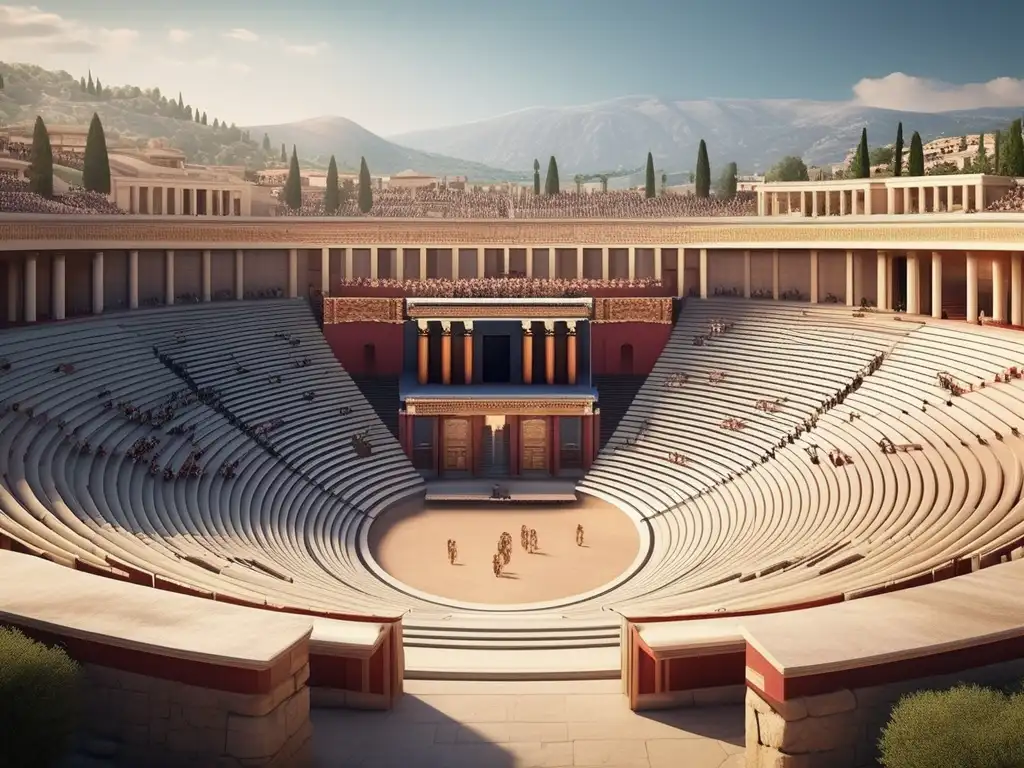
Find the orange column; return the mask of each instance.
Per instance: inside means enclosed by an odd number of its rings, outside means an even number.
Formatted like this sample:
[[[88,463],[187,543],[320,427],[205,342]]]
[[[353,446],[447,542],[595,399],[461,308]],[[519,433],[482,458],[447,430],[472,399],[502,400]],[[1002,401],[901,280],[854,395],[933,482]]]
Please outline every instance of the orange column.
[[[531,384],[533,379],[533,346],[532,323],[529,321],[523,321],[523,337],[522,352],[523,384]]]
[[[473,383],[473,325],[472,321],[465,321],[465,330],[463,338],[464,342],[464,375],[465,383],[468,385]]]
[[[429,371],[429,329],[427,321],[419,321],[417,325],[417,331],[418,353],[417,360],[418,366],[417,370],[418,374],[417,378],[420,385],[424,385],[428,383]]]
[[[442,360],[442,383],[448,386],[451,382],[451,327],[450,322],[442,322],[442,346],[441,350]]]
[[[544,323],[545,339],[545,380],[548,385],[554,384],[555,368],[555,345],[554,322],[548,321]]]
[[[567,323],[567,363],[568,385],[574,385],[577,383],[577,348],[576,325],[575,321]]]

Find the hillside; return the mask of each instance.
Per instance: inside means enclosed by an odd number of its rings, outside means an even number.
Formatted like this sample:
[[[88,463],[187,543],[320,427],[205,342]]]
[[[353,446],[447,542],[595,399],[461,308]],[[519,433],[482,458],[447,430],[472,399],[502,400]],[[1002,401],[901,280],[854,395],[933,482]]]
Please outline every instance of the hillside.
[[[787,154],[801,155],[809,164],[838,163],[857,142],[862,128],[866,126],[872,146],[890,143],[901,120],[908,135],[917,129],[925,140],[943,135],[953,136],[1005,128],[1021,109],[991,109],[931,114],[892,111],[864,107],[856,103],[797,100],[728,100],[672,101],[638,95],[588,105],[559,108],[534,108],[468,124],[402,134],[388,138],[400,144],[446,155],[454,152],[473,161],[515,169],[530,169],[534,159],[556,155],[562,173],[591,172],[596,168],[637,167],[650,149],[660,170],[675,171],[692,169],[700,138],[706,139],[713,166],[735,160],[744,171],[763,171]]]
[[[214,115],[208,115],[208,126],[178,115],[177,94],[172,99],[158,90],[145,90],[132,86],[104,87],[100,96],[81,90],[81,80],[64,71],[50,71],[33,65],[0,63],[6,86],[0,92],[0,124],[31,124],[39,114],[49,125],[74,125],[87,126],[94,112],[100,114],[108,141],[114,143],[121,140],[143,146],[151,140],[158,140],[183,151],[191,164],[244,165],[257,169],[278,158],[273,154],[265,154],[257,141],[246,141],[241,130],[232,126],[213,128]]]
[[[300,155],[315,165],[326,167],[331,154],[335,155],[340,170],[357,171],[361,157],[365,157],[372,174],[393,174],[409,169],[437,176],[466,176],[471,179],[497,181],[527,178],[523,173],[514,173],[480,163],[464,161],[453,157],[412,149],[387,141],[345,117],[325,116],[286,124],[246,126],[253,138],[267,133],[276,142],[284,142],[290,150],[292,145],[298,147]]]

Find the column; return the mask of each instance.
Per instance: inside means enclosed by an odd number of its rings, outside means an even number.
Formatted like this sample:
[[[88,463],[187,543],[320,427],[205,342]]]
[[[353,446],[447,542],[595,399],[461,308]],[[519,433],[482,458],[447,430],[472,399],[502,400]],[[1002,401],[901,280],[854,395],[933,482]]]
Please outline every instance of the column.
[[[442,321],[441,325],[442,333],[441,359],[442,365],[442,383],[445,385],[451,385],[451,323],[447,321]]]
[[[969,204],[970,192],[970,185],[966,184],[962,184],[962,211],[966,212],[972,208]]]
[[[533,346],[532,321],[522,321],[523,330],[522,351],[522,376],[524,384],[531,384],[533,380]]]
[[[289,249],[288,256],[288,298],[297,298],[297,293],[298,263],[297,249]]]
[[[532,246],[525,249],[525,270],[527,278],[533,278],[533,269],[534,255]]]
[[[1013,252],[1010,257],[1010,293],[1011,297],[1010,304],[1010,322],[1016,326],[1020,326],[1024,325],[1024,307],[1022,307],[1022,264],[1022,256],[1020,252]]]
[[[429,326],[428,321],[420,320],[417,323],[417,380],[420,385],[424,385],[428,383],[429,373]]]
[[[501,271],[503,275],[508,275],[509,271],[510,252],[510,248],[506,247],[501,248],[502,254],[502,266]]]
[[[811,193],[811,203],[812,209],[811,213],[812,217],[819,217],[819,199],[817,190],[813,190]]]
[[[31,324],[37,320],[37,295],[36,291],[37,265],[37,258],[35,253],[26,255],[24,263],[24,321]]]
[[[941,201],[940,196],[940,187],[936,186],[932,188],[932,212],[940,212],[940,205]]]
[[[998,253],[993,256],[991,263],[992,285],[992,311],[993,319],[997,322],[1007,322],[1006,309],[1006,300],[1005,269],[1001,253]]]
[[[918,255],[916,251],[907,251],[906,266],[907,273],[906,277],[907,295],[906,312],[913,315],[920,314],[921,310],[920,305],[920,276]]]
[[[972,252],[967,252],[966,257],[966,269],[967,287],[966,306],[967,322],[972,323],[977,323],[978,319],[978,268],[977,255]]]
[[[778,250],[772,250],[772,291],[773,299],[777,301],[780,299],[780,280],[779,257]]]
[[[943,274],[942,267],[942,252],[934,251],[931,256],[931,316],[936,319],[941,319],[942,315],[943,290],[942,289]]]
[[[955,186],[949,184],[946,188],[946,206],[947,212],[952,212],[954,207],[955,199]]]
[[[634,280],[636,273],[636,248],[633,246],[629,246],[628,251],[627,276],[629,280]]]
[[[887,189],[887,211],[890,216],[896,213],[896,191],[895,187],[889,186]]]
[[[133,184],[129,188],[129,213],[135,214],[139,213],[139,187]]]
[[[395,263],[396,265],[395,270],[396,279],[400,281],[405,281],[405,262],[404,247],[397,247],[395,250]]]
[[[986,201],[985,200],[985,189],[983,181],[979,181],[976,186],[975,199],[975,209],[977,212],[981,212],[985,210]]]
[[[751,254],[749,250],[743,250],[743,295],[745,299],[751,299],[751,285],[752,281],[751,274]]]
[[[846,305],[851,307],[855,305],[855,291],[854,268],[854,254],[852,250],[846,251],[846,271],[845,294]]]
[[[548,385],[554,384],[555,370],[555,333],[553,321],[544,321],[545,347],[545,380]]]
[[[922,214],[927,213],[927,200],[928,192],[927,188],[923,186],[919,186],[917,189],[917,213]]]
[[[7,319],[8,323],[16,323],[18,319],[19,288],[18,271],[18,264],[13,254],[8,254],[10,257],[7,262]]]
[[[174,215],[183,215],[183,191],[181,187],[176,187],[173,189],[174,211]]]
[[[66,316],[66,259],[64,253],[56,253],[53,258],[51,283],[52,287],[52,315],[55,320],[64,320]]]
[[[873,212],[872,206],[873,204],[872,196],[873,197],[871,188],[869,186],[864,189],[864,207],[863,214],[871,216]]]
[[[129,309],[137,309],[139,306],[139,253],[137,250],[129,251],[128,276]]]
[[[354,251],[353,247],[346,247],[344,250],[344,278],[350,282],[354,277],[353,273]],[[425,254],[423,258],[425,259]]]
[[[887,278],[888,274],[887,270],[888,254],[884,251],[877,251],[877,266],[876,275],[877,289],[876,287],[877,298],[876,305],[878,310],[885,310],[889,308],[889,296],[887,282]]]
[[[708,272],[707,249],[703,248],[699,252],[699,294],[701,299],[706,299],[708,296]]]
[[[819,284],[819,255],[817,250],[810,250],[810,303],[814,304],[818,304]]]
[[[476,249],[476,274],[477,278],[481,278],[485,277],[486,266],[485,265],[485,259],[486,253],[484,248],[478,246]]]
[[[827,189],[824,192],[824,215],[828,217],[832,215],[832,194],[831,190]]]
[[[602,281],[609,281],[610,265],[609,247],[602,247],[601,276]]]
[[[234,291],[236,300],[242,300],[244,296],[244,250],[235,250],[234,280]]]
[[[165,305],[170,306],[174,304],[175,298],[174,254],[174,250],[167,250],[165,253]]]
[[[104,259],[103,252],[95,252],[93,257],[92,272],[92,310],[93,314],[101,314],[104,310]]]
[[[548,248],[548,279],[557,279],[557,262],[556,264],[557,249],[553,246]]]
[[[577,325],[575,321],[567,321],[567,367],[568,385],[577,385]]]
[[[847,195],[847,190],[839,190],[839,216],[847,216],[847,207],[846,203]]]
[[[678,246],[676,259],[677,269],[677,278],[676,295],[680,297],[685,296],[685,248]]]
[[[210,250],[203,250],[201,257],[202,281],[202,302],[210,302],[212,299],[212,255]]]
[[[657,245],[654,249],[654,278],[660,282],[662,278],[662,247]]]
[[[465,329],[463,337],[464,355],[464,379],[466,384],[473,384],[473,321],[465,321],[464,324]]]
[[[584,279],[584,250],[582,246],[578,246],[576,250],[576,279]]]
[[[422,281],[427,279],[427,249],[421,246],[418,250],[418,262],[419,260],[418,268],[419,272],[418,275],[418,279]]]
[[[330,247],[321,247],[321,283],[320,290],[325,296],[330,292]],[[399,269],[401,264],[401,252],[399,249]]]
[[[594,418],[592,414],[582,415],[582,438],[581,443],[583,470],[589,470],[593,462],[594,454],[594,450],[593,446],[594,442],[593,430],[594,426]]]

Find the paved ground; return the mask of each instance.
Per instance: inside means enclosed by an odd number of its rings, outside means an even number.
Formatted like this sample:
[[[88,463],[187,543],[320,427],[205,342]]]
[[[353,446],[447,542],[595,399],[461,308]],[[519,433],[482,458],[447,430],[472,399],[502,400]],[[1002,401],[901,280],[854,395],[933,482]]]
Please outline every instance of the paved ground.
[[[630,712],[618,681],[543,682],[515,683],[405,681],[406,693],[395,711],[384,713],[313,710],[315,767],[320,768],[564,768],[569,766],[615,768],[743,768],[743,706],[672,710],[641,715]]]
[[[630,566],[639,550],[639,537],[634,523],[618,509],[591,496],[575,503],[540,505],[517,504],[449,505],[430,503],[424,509],[398,510],[384,514],[371,527],[369,537],[370,550],[380,566],[397,580],[430,594],[461,601],[497,604],[540,602],[584,593],[612,581]],[[513,538],[512,560],[499,580],[494,577],[491,561],[501,534],[506,530]],[[523,524],[538,531],[539,552],[530,556],[520,547],[520,529]],[[447,563],[446,550],[448,538],[456,539],[459,558],[455,567]],[[575,546],[576,524],[584,525],[585,546]]]

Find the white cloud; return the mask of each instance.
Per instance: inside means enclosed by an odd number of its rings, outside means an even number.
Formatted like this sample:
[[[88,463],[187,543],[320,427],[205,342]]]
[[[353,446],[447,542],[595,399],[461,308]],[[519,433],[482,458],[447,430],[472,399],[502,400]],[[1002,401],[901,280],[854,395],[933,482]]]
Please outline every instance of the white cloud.
[[[257,42],[261,38],[256,33],[244,28],[236,28],[224,33],[224,37],[243,42]]]
[[[866,78],[859,81],[853,88],[856,101],[866,106],[888,109],[929,113],[975,109],[989,107],[1024,107],[1024,79],[1001,77],[984,83],[952,84],[897,72],[881,78]]]
[[[285,52],[297,55],[308,56],[315,56],[327,49],[327,43],[321,42],[310,44],[292,44],[287,42],[282,44]]]
[[[178,44],[185,42],[192,37],[192,33],[186,30],[173,28],[168,31],[167,36],[169,41],[173,43]]]
[[[111,29],[103,28],[92,28],[75,20],[65,18],[57,14],[43,11],[36,6],[0,5],[0,40],[4,41],[5,49],[21,49],[22,45],[30,52],[38,52],[40,46],[46,46],[48,52],[71,53],[93,53],[104,47],[123,47],[133,44],[138,38],[138,31],[124,28]]]
[[[240,74],[245,74],[251,72],[251,67],[248,65],[241,62],[231,62],[228,66],[229,69],[234,72]]]

